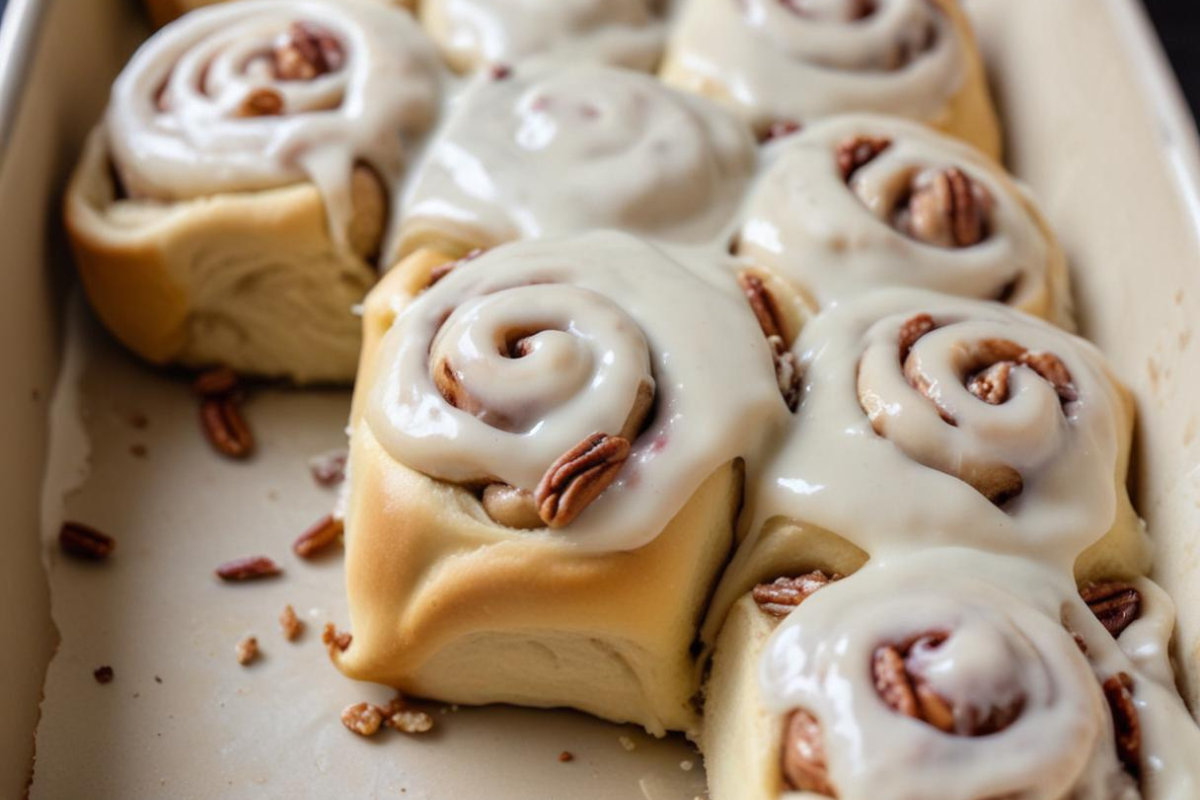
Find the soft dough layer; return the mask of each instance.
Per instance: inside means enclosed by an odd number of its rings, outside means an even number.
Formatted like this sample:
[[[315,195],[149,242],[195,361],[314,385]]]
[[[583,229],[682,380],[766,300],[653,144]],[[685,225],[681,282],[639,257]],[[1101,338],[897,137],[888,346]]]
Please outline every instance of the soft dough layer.
[[[736,110],[765,136],[777,125],[808,125],[818,119],[842,113],[873,112],[892,114],[924,122],[972,144],[996,159],[1001,151],[1000,134],[978,49],[967,18],[955,0],[837,0],[828,3],[809,0],[694,0],[686,4],[670,37],[660,74],[669,84],[713,98]]]

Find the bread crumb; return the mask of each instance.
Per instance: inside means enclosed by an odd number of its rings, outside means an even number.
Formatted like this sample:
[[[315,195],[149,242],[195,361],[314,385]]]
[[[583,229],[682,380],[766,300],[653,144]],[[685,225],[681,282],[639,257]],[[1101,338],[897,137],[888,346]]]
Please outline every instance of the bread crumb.
[[[236,657],[239,665],[246,666],[253,662],[258,656],[258,643],[256,637],[250,636],[238,642],[236,646]]]
[[[681,769],[686,772],[690,772],[694,767],[694,763],[690,760],[682,760],[679,765]]]
[[[618,739],[621,745],[627,752],[631,752],[635,750],[637,746],[635,742],[630,737],[622,735]]]
[[[403,733],[412,734],[426,733],[433,728],[433,719],[429,714],[423,711],[408,709],[401,709],[391,714],[387,720],[387,725]]]

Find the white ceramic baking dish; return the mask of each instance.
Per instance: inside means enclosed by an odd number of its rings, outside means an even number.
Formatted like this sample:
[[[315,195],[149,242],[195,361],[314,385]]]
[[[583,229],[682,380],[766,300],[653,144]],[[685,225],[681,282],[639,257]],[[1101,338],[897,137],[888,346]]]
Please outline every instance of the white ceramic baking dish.
[[[262,442],[262,456],[249,466],[223,464],[203,447],[185,383],[144,369],[114,346],[75,300],[57,212],[61,189],[84,136],[103,106],[110,81],[145,30],[128,0],[12,0],[0,31],[0,306],[0,357],[6,371],[0,402],[0,502],[6,514],[0,544],[0,799],[25,793],[37,730],[36,798],[245,797],[551,797],[686,800],[704,792],[697,754],[680,740],[655,741],[637,732],[570,714],[503,709],[434,711],[441,733],[424,739],[359,740],[342,730],[336,714],[344,703],[377,696],[379,690],[346,682],[326,664],[314,630],[326,619],[345,620],[337,558],[310,568],[287,561],[288,577],[266,588],[232,591],[214,586],[208,571],[219,558],[254,551],[283,552],[297,530],[331,503],[307,476],[306,457],[339,444],[347,394],[263,392],[248,407]],[[969,0],[1006,125],[1009,165],[1035,192],[1069,252],[1083,332],[1100,344],[1138,396],[1139,423],[1135,448],[1135,500],[1158,544],[1155,577],[1177,600],[1182,630],[1175,652],[1191,708],[1200,708],[1200,392],[1193,321],[1200,318],[1200,147],[1173,78],[1137,0]],[[118,558],[102,572],[61,563],[50,543],[64,515],[85,518],[119,536]],[[289,646],[274,632],[274,613],[291,601],[312,624],[305,640]],[[268,655],[253,671],[233,667],[232,642],[250,630],[259,633]],[[108,662],[118,679],[100,688],[90,672]],[[144,459],[130,455],[133,443],[148,449]],[[150,419],[148,428],[130,424],[139,413]],[[576,760],[558,763],[564,749]]]

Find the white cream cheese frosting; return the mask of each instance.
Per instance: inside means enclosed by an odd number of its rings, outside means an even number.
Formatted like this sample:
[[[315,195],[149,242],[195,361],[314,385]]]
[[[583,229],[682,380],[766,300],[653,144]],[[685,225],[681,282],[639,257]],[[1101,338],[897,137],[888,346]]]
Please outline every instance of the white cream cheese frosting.
[[[402,236],[406,240],[427,231],[485,246],[516,239],[560,235],[602,228],[618,228],[649,237],[690,242],[713,239],[732,217],[756,163],[755,143],[746,128],[732,115],[696,97],[671,90],[649,76],[597,65],[561,64],[553,66],[518,68],[507,74],[480,76],[465,92],[441,135],[433,142],[404,202]]]
[[[321,189],[336,232],[350,219],[350,175],[355,162],[367,163],[390,187],[398,182],[407,156],[407,143],[433,125],[437,115],[442,77],[435,50],[408,13],[366,0],[319,1],[254,0],[201,9],[156,34],[139,49],[115,83],[105,121],[114,164],[128,193],[137,199],[180,200],[228,192],[262,190],[309,180]],[[335,41],[341,58],[333,68],[308,80],[285,79],[278,74],[270,53],[296,23],[312,26]],[[245,109],[255,96],[270,98],[272,113],[248,116]]]

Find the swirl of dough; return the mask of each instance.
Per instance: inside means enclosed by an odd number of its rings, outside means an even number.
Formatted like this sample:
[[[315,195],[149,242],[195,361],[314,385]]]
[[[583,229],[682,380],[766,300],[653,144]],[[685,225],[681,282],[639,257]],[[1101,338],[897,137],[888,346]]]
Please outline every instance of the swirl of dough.
[[[1045,322],[997,304],[957,299],[934,293],[892,289],[835,307],[808,324],[794,347],[805,387],[794,433],[771,461],[754,507],[757,528],[779,516],[838,533],[874,556],[891,549],[909,550],[935,543],[969,544],[995,552],[1029,555],[1069,568],[1078,556],[1098,541],[1115,549],[1107,563],[1144,564],[1145,540],[1124,488],[1132,420],[1129,398],[1092,345]],[[936,502],[912,502],[913,497],[936,498]]]
[[[553,53],[575,58],[581,55],[607,63],[645,70],[653,69],[661,55],[663,28],[656,0],[428,0],[420,5],[421,20],[456,71],[465,72],[489,63],[511,65],[528,57]]]
[[[669,42],[662,75],[669,83],[713,96],[739,109],[761,133],[780,120],[803,125],[834,114],[869,110],[931,122],[943,122],[949,105],[978,69],[964,23],[949,3],[926,0],[696,0],[688,4]]]
[[[1135,782],[1118,761],[1113,718],[1092,666],[1057,618],[1023,597],[1024,588],[1039,598],[1046,592],[1031,580],[1048,578],[1036,569],[1015,584],[990,559],[951,552],[870,566],[811,595],[774,631],[760,662],[760,686],[768,709],[788,716],[781,760],[785,778],[796,789],[836,794],[842,800],[937,797],[943,800],[993,800],[997,798],[1105,800],[1139,797]]]
[[[520,68],[501,78],[481,77],[460,102],[461,106],[433,146],[405,204],[402,252],[411,252],[418,242],[439,237],[474,246],[602,228],[620,228],[654,238],[691,241],[713,238],[732,215],[756,160],[753,140],[741,124],[725,112],[691,96],[672,91],[649,76],[601,66],[580,64],[552,69]]]
[[[143,45],[115,83],[106,119],[113,162],[131,196],[172,201],[226,192],[262,190],[311,179],[322,191],[333,223],[349,220],[350,178],[355,163],[364,162],[390,185],[401,177],[407,141],[426,130],[436,118],[440,79],[435,51],[407,13],[376,3],[347,0],[343,2],[253,0],[198,10],[161,30]]]
[[[876,116],[857,115],[822,121],[780,144],[777,156],[750,196],[734,249],[739,255],[798,284],[823,308],[881,287],[908,286],[979,299],[997,300],[1061,324],[1069,322],[1066,262],[1052,232],[1025,194],[999,166],[974,149],[913,122]]]
[[[365,406],[364,419],[391,457],[436,478],[469,486],[500,483],[534,495],[545,525],[560,527],[554,509],[566,514],[572,541],[595,550],[634,549],[653,539],[707,476],[737,458],[751,459],[790,415],[777,389],[771,352],[737,286],[718,263],[684,266],[650,245],[624,234],[596,233],[581,238],[508,244],[457,266],[403,310],[383,339],[379,353],[380,375]],[[572,508],[570,477],[584,476],[576,492],[585,508]],[[738,420],[756,419],[755,430],[748,435]]]

